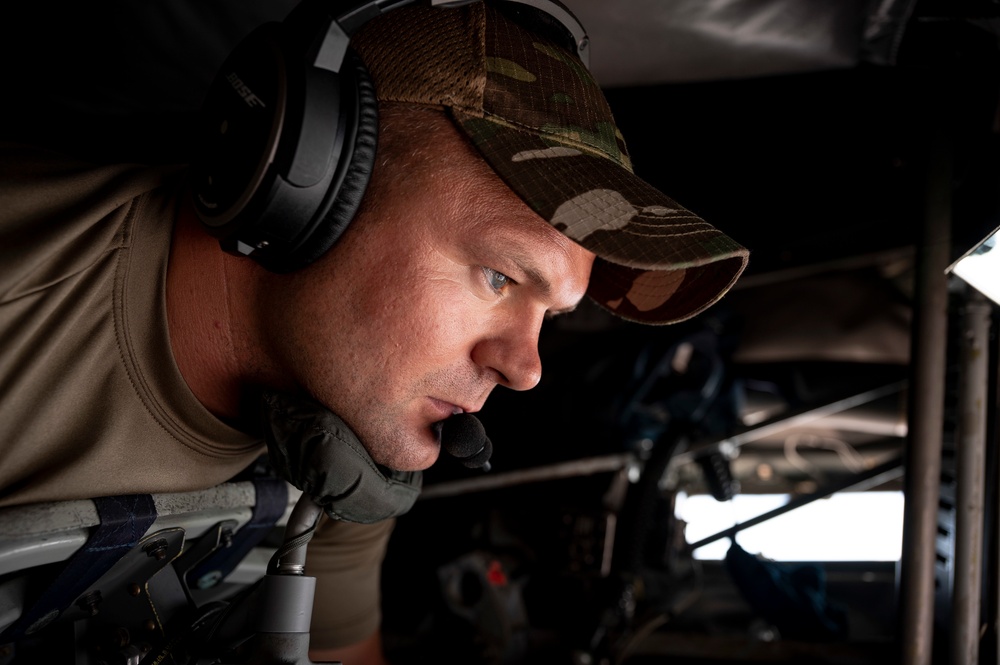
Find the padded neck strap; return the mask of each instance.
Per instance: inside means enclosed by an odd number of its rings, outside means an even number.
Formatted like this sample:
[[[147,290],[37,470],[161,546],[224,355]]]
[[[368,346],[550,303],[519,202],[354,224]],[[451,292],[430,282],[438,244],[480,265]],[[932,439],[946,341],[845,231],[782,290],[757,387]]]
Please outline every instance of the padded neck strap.
[[[330,517],[350,522],[373,523],[403,514],[412,507],[422,488],[422,473],[394,471],[375,463],[351,429],[336,415],[315,401],[283,393],[266,393],[263,400],[264,434],[272,463],[279,474],[316,501]]]

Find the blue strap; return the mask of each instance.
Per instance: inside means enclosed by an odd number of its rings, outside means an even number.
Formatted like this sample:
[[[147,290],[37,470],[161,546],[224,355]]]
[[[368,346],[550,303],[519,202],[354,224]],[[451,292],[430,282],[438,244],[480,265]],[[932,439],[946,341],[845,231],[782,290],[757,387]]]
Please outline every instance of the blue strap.
[[[267,535],[284,513],[288,504],[288,483],[280,478],[264,477],[253,479],[256,497],[250,520],[234,535],[230,545],[216,550],[188,572],[185,578],[189,587],[193,588],[204,589],[213,587],[226,578],[258,543]]]
[[[151,496],[147,494],[94,498],[100,522],[82,548],[73,553],[61,571],[37,600],[34,605],[0,635],[0,643],[12,642],[51,623],[138,543],[157,517],[156,509]]]

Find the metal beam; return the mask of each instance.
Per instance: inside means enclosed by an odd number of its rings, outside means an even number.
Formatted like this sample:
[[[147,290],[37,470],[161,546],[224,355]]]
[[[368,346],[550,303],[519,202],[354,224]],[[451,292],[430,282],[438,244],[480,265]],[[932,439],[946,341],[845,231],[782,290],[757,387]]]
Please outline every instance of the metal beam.
[[[896,457],[878,466],[812,493],[794,498],[784,505],[741,523],[688,545],[685,549],[690,552],[721,539],[732,537],[741,531],[836,493],[849,490],[862,491],[879,486],[897,478],[902,475],[902,457]]]
[[[970,287],[964,310],[964,329],[961,374],[959,388],[959,424],[957,448],[957,485],[951,657],[953,665],[975,664],[979,662],[981,591],[984,547],[985,483],[990,311],[991,307],[983,295]]]
[[[929,153],[921,234],[917,254],[911,352],[910,381],[904,486],[905,499],[900,598],[901,626],[899,637],[902,665],[930,665],[932,660],[935,596],[934,574],[939,500],[946,369],[948,295],[945,271],[950,262],[952,169],[951,148],[943,132],[934,134]]]
[[[821,419],[903,391],[907,386],[907,381],[898,381],[860,392],[856,392],[817,406],[810,406],[788,412],[752,426],[747,427],[727,436],[693,443],[687,451],[676,454],[672,463],[691,461],[697,456],[725,446],[733,446],[738,447],[754,441],[760,440],[789,429],[816,421]]]

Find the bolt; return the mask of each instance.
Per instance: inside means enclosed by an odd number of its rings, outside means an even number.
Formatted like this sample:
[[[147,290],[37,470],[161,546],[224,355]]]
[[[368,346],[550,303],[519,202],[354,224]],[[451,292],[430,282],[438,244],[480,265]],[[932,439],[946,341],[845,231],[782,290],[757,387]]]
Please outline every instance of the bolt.
[[[96,639],[92,646],[95,653],[104,655],[116,652],[130,643],[130,635],[128,630],[123,627],[108,626],[98,634]]]
[[[166,557],[168,544],[165,539],[159,539],[144,547],[144,550],[148,556],[156,558],[158,560],[162,560]]]
[[[144,627],[149,631],[155,631],[156,629],[156,623],[151,619],[150,619],[145,622]]]
[[[129,584],[128,591],[129,595],[133,596],[133,597],[137,596],[141,593],[141,589],[140,585],[136,583]]]
[[[99,604],[101,603],[102,599],[100,591],[92,591],[79,598],[76,603],[79,608],[91,616],[95,616],[99,610]]]

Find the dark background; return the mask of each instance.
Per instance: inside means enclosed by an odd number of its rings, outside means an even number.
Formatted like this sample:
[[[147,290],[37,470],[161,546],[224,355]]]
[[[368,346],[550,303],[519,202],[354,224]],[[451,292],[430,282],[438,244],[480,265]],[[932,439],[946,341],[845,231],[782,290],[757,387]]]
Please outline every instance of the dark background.
[[[385,575],[387,644],[400,658],[431,654],[441,662],[527,662],[527,652],[558,662],[602,631],[623,630],[620,608],[626,577],[645,582],[647,603],[671,619],[658,653],[679,662],[739,662],[761,657],[765,622],[720,566],[697,566],[682,554],[683,530],[669,515],[674,492],[712,492],[711,481],[691,450],[762,420],[907,379],[911,367],[910,334],[916,249],[931,195],[944,189],[950,205],[954,259],[1000,224],[997,94],[1000,81],[1000,2],[854,1],[681,2],[578,0],[567,2],[591,32],[593,73],[602,83],[641,176],[751,249],[750,267],[729,296],[693,321],[656,329],[622,323],[589,306],[543,331],[544,380],[535,392],[495,394],[481,416],[496,446],[491,474],[507,474],[606,455],[637,453],[649,470],[675,453],[670,485],[652,503],[635,503],[640,482],[631,484],[628,500],[609,498],[615,475],[593,474],[421,502],[398,526]],[[282,18],[294,3],[280,2],[9,2],[0,21],[0,138],[37,143],[97,160],[185,162],[193,152],[193,128],[205,90],[228,51],[257,24]],[[804,451],[815,471],[805,475],[786,460],[781,445],[791,434],[832,436],[848,443],[873,467],[904,450],[907,402],[905,388],[848,411],[849,416],[797,426],[742,446],[725,464],[743,492],[805,493],[851,477],[851,470],[823,450]],[[780,662],[885,662],[894,626],[895,568],[859,565],[826,566],[830,593],[849,605],[854,637],[808,651],[812,638],[767,653]],[[632,540],[615,542],[619,575],[595,576],[609,505]],[[479,564],[501,561],[517,589],[477,586]],[[477,476],[445,461],[427,473],[428,486]],[[447,579],[458,580],[463,616],[448,600]],[[693,354],[682,372],[669,365],[682,347]],[[664,635],[648,625],[647,649]],[[900,489],[899,478],[877,489]]]

